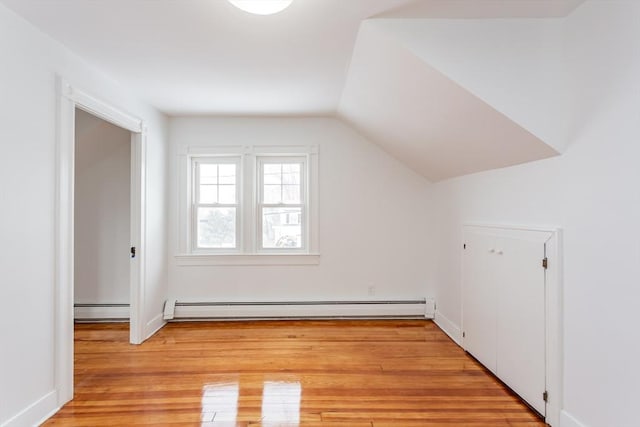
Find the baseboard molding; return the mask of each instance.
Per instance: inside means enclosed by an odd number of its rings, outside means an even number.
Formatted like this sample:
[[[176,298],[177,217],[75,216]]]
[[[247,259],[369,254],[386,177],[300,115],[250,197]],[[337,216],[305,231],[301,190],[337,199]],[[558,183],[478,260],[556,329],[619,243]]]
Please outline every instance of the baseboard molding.
[[[303,301],[287,302],[175,302],[174,313],[164,313],[164,319],[183,320],[197,320],[214,319],[218,320],[261,319],[308,319],[343,318],[429,318],[429,304],[424,300],[367,301]]]
[[[573,416],[566,411],[562,409],[560,416],[560,427],[587,427],[587,425],[579,421]]]
[[[163,318],[163,313],[160,313],[151,320],[146,324],[145,329],[145,340],[152,336],[164,326],[167,325]]]
[[[454,342],[460,346],[462,346],[462,335],[461,328],[441,313],[440,311],[436,310],[435,317],[434,321],[438,327],[450,337]]]
[[[128,304],[74,304],[74,319],[77,321],[106,321],[110,320],[115,321],[124,321],[129,320],[130,312],[130,308]]]
[[[30,405],[8,420],[1,424],[1,427],[12,427],[35,426],[42,424],[47,419],[60,409],[57,403],[57,393],[55,390],[48,393]]]

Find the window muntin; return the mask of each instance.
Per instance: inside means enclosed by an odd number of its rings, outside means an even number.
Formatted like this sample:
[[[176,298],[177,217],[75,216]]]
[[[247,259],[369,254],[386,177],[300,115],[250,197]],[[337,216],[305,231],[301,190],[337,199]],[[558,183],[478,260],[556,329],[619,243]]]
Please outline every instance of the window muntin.
[[[258,157],[258,207],[257,211],[259,228],[258,239],[258,249],[273,251],[300,251],[306,248],[306,218],[307,206],[305,186],[306,178],[306,158],[298,156],[281,157]]]
[[[220,158],[193,158],[193,213],[192,217],[193,227],[193,250],[238,250],[240,217],[240,158],[236,157]]]

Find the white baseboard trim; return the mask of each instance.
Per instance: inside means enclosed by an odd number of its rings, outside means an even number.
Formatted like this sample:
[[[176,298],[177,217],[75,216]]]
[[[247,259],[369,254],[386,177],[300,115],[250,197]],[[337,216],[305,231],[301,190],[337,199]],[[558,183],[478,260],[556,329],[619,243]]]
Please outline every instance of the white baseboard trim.
[[[35,426],[42,424],[47,419],[60,409],[57,403],[57,392],[53,390],[31,404],[14,416],[1,424],[1,427],[12,427]]]
[[[169,317],[175,320],[219,319],[300,319],[309,318],[313,319],[324,318],[426,318],[427,314],[425,300],[396,301],[333,301],[257,302],[176,302],[173,316]]]
[[[587,425],[579,421],[573,416],[566,411],[562,409],[560,416],[560,427],[587,427]]]
[[[436,310],[435,317],[434,321],[438,327],[450,337],[454,342],[460,346],[462,346],[462,335],[461,328],[441,313],[440,311]]]
[[[155,334],[159,330],[166,325],[166,323],[163,318],[163,313],[160,313],[151,320],[146,324],[145,329],[145,340],[149,338]]]
[[[130,315],[130,308],[128,304],[76,304],[74,307],[74,319],[78,321],[103,320],[116,320],[121,321],[128,320]]]

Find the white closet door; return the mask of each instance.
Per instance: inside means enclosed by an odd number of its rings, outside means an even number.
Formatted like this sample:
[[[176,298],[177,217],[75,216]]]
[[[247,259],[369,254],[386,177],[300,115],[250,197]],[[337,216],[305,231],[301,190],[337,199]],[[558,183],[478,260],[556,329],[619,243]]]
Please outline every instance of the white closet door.
[[[545,415],[545,404],[543,397],[545,386],[545,271],[542,265],[544,254],[544,244],[550,233],[530,231],[525,232],[519,231],[508,237],[497,237],[496,247],[501,266],[496,270],[497,278],[497,375],[502,380],[541,414]]]
[[[463,341],[463,347],[493,373],[496,373],[496,360],[497,343],[496,328],[497,318],[496,295],[497,291],[495,276],[496,272],[495,237],[489,234],[474,232],[465,234],[465,243],[466,247],[463,252],[463,328],[464,332]]]

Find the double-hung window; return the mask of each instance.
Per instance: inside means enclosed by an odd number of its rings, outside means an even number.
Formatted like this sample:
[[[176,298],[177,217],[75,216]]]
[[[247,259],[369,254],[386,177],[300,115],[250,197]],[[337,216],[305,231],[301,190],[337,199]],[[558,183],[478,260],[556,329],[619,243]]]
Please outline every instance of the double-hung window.
[[[302,250],[306,247],[307,233],[306,171],[306,163],[304,157],[258,157],[258,201],[259,249],[263,251]]]
[[[178,241],[187,262],[199,262],[191,255],[213,255],[207,258],[211,263],[242,262],[277,263],[281,262],[312,263],[318,260],[317,217],[317,147],[286,147],[281,151],[276,147],[226,147],[208,152],[187,152],[184,157],[184,180],[179,188],[189,189],[183,193],[188,202],[178,213],[182,225]],[[295,257],[278,257],[278,255],[308,255]]]
[[[193,158],[193,199],[192,220],[193,250],[237,250],[239,246],[239,228],[241,215],[239,175],[240,169],[240,157],[221,157],[217,158]]]

